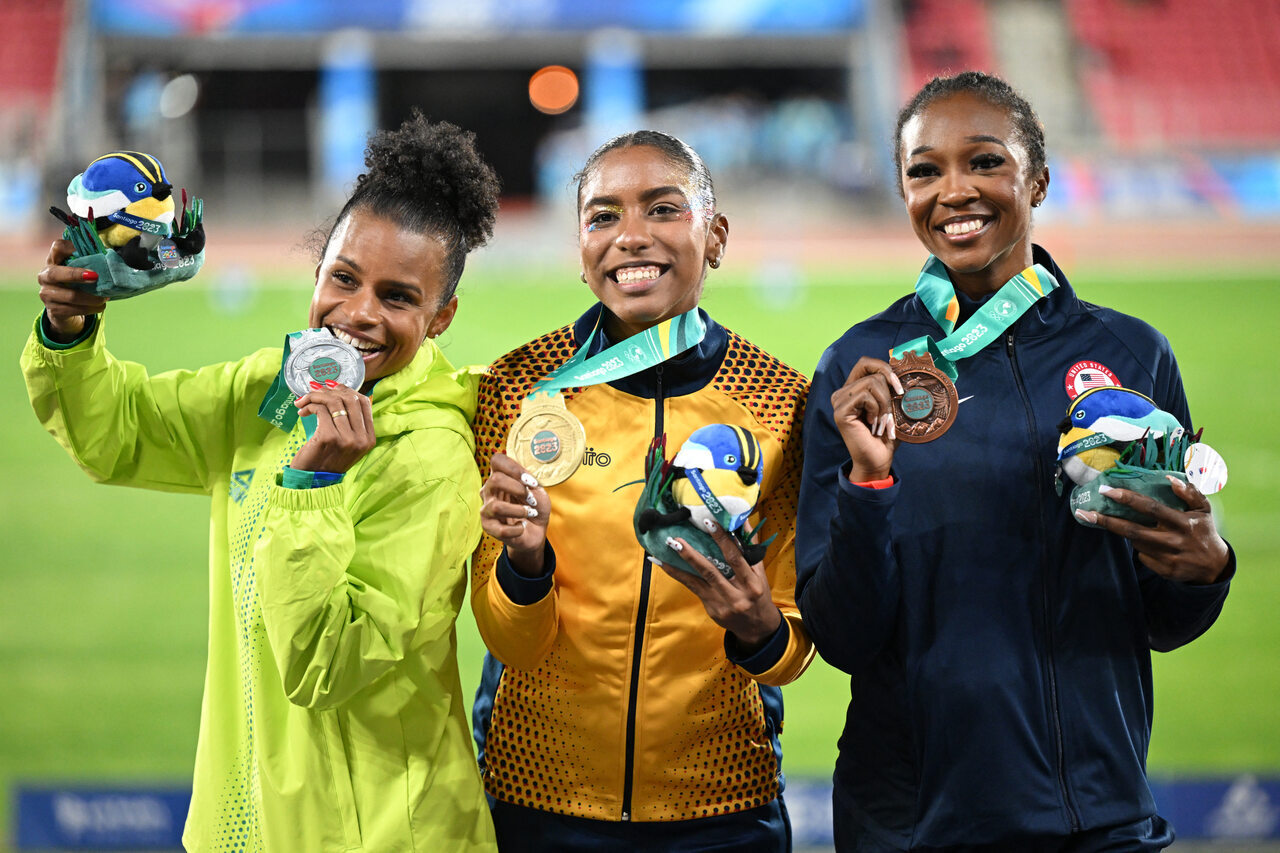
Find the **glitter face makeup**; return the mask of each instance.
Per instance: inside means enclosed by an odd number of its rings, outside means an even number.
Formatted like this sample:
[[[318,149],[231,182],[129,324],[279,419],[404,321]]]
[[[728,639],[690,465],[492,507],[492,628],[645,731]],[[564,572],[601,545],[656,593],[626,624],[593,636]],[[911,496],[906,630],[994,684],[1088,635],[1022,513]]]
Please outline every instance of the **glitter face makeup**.
[[[707,262],[722,255],[729,231],[726,218],[706,207],[709,197],[694,190],[689,175],[675,169],[668,154],[649,146],[635,146],[607,152],[596,162],[583,185],[579,212],[581,264],[588,286],[609,311],[610,336],[620,337],[634,334],[695,307],[701,295]]]

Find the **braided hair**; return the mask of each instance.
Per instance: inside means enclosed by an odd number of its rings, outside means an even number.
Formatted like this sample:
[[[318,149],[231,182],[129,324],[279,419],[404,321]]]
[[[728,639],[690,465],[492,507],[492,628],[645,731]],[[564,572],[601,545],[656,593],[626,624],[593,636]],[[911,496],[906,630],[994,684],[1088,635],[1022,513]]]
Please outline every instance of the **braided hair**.
[[[441,240],[446,250],[443,304],[451,299],[462,275],[467,252],[484,245],[493,233],[500,186],[495,172],[475,148],[475,134],[447,122],[430,123],[417,108],[397,130],[382,130],[372,136],[365,151],[366,172],[358,176],[354,190],[325,238],[324,249],[339,225],[355,210],[365,210],[392,221],[405,231],[430,234]]]
[[[958,94],[970,94],[1006,111],[1014,126],[1015,138],[1027,151],[1029,174],[1039,175],[1046,166],[1046,146],[1043,126],[1029,102],[1003,79],[980,71],[966,71],[952,76],[934,78],[924,85],[899,113],[895,130],[893,155],[896,173],[897,188],[900,196],[904,195],[901,173],[902,165],[902,135],[905,124],[936,101]]]

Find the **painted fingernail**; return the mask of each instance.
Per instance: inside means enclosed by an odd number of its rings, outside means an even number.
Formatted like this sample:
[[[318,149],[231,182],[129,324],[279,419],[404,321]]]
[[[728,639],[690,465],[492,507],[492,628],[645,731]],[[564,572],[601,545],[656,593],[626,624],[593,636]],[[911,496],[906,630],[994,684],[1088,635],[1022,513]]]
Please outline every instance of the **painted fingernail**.
[[[674,551],[678,553],[682,551],[684,546],[678,541],[672,537],[667,537],[665,540],[665,544]]]
[[[896,394],[901,395],[905,392],[898,377],[896,374],[890,373],[890,380],[891,384],[894,389]]]
[[[1095,512],[1078,509],[1076,512],[1076,517],[1082,521],[1089,523],[1096,523],[1097,515]]]
[[[329,388],[337,388],[340,384],[334,380],[325,380],[325,386]]]
[[[1115,491],[1114,487],[1104,484],[1103,484],[1098,487],[1098,492],[1105,495],[1111,492]]]
[[[537,507],[537,500],[535,496],[533,496],[531,492],[526,492],[526,503],[531,507]]]
[[[309,380],[309,387],[313,390],[323,390],[323,386],[318,382],[314,380]]]
[[[81,274],[81,280],[88,282],[93,282],[97,281],[99,277],[97,273],[91,270],[84,270]]]
[[[529,518],[537,518],[539,514],[538,510],[534,506],[526,507],[526,516]]]
[[[647,560],[652,564],[660,568],[664,568],[664,564],[655,558],[651,556],[647,556]]]
[[[893,415],[887,412],[884,416],[888,433],[889,440],[896,440],[896,424]]]
[[[714,522],[708,519],[704,519],[702,522],[703,526],[711,533],[713,534],[719,530],[719,526]]]
[[[883,418],[878,418],[872,423],[871,431],[874,436],[880,436],[883,429]]]
[[[521,474],[521,482],[529,488],[538,488],[540,483],[531,475],[526,472]]]

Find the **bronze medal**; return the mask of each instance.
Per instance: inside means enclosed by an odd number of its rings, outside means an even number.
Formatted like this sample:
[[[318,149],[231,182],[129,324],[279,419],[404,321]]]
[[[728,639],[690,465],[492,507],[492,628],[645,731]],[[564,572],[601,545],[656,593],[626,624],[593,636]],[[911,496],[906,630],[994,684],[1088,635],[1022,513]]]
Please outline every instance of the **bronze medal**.
[[[579,419],[567,410],[563,396],[540,394],[524,400],[520,414],[512,426],[508,435],[506,452],[518,462],[544,486],[550,486],[567,480],[581,464],[585,447],[585,431]]]
[[[920,355],[906,351],[901,359],[890,358],[890,366],[901,382],[905,393],[892,399],[897,438],[908,443],[924,443],[939,438],[954,423],[959,403],[956,388],[947,375],[937,368],[929,354]]]

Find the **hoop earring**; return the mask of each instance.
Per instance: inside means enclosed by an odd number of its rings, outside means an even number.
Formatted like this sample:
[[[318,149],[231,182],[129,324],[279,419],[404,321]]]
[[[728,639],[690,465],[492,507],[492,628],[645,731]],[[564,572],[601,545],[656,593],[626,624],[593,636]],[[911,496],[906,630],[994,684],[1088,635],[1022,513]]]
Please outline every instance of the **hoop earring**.
[[[585,271],[580,271],[580,281],[585,284],[587,281],[585,274]]]

